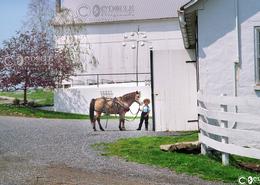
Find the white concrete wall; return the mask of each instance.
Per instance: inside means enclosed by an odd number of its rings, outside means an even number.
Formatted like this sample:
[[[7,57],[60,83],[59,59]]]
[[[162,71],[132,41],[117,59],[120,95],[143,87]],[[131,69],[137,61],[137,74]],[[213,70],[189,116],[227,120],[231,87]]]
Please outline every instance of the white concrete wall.
[[[107,86],[98,88],[93,86],[94,87],[76,87],[68,89],[60,89],[56,90],[54,98],[54,109],[55,111],[71,113],[84,114],[88,115],[89,113],[89,106],[92,99],[95,98],[101,97],[101,91],[111,91],[115,97],[117,97],[125,95],[125,94],[137,91],[141,91],[141,100],[147,98],[151,99],[151,87],[149,86],[138,86],[140,87],[131,86],[125,87],[127,86],[121,86],[121,87],[117,85],[118,86]],[[133,113],[136,113],[138,109],[138,104],[134,103],[132,107],[130,108]],[[135,116],[129,112],[126,116]]]

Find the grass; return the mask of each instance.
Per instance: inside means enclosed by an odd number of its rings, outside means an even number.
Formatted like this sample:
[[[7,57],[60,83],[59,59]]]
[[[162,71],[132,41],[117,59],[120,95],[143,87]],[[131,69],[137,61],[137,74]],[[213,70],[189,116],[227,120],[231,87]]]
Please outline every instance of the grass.
[[[41,89],[37,89],[39,90],[29,90],[27,94],[28,100],[29,101],[34,101],[40,106],[52,106],[54,103],[54,92],[51,90]],[[15,91],[13,92],[0,92],[0,96],[4,96],[9,97],[16,98],[20,100],[23,100],[23,95],[24,97],[23,91]]]
[[[0,115],[3,116],[14,116],[27,117],[40,118],[59,119],[88,119],[88,116],[79,114],[75,114],[56,112],[50,111],[40,110],[33,108],[21,106],[8,105],[0,104]]]
[[[19,106],[3,104],[0,104],[0,115],[3,116],[11,116],[30,117],[39,118],[60,119],[86,119],[90,118],[87,115],[75,114],[66,113],[50,111],[40,110],[35,108],[23,106]],[[51,90],[41,89],[37,89],[39,90],[29,90],[27,95],[28,99],[28,101],[35,101],[36,103],[36,107],[47,106],[52,106],[54,102],[54,92]],[[23,100],[23,91],[17,91],[13,92],[0,92],[0,96],[5,96],[15,98],[21,100]]]
[[[39,118],[58,119],[75,119],[82,120],[89,119],[89,115],[75,114],[58,112],[51,111],[41,110],[35,108],[24,106],[19,106],[3,104],[0,104],[0,116],[11,116],[24,117]],[[118,117],[114,116],[104,116],[100,119],[104,120],[108,119],[111,120],[115,119],[119,119]],[[126,118],[131,120],[133,118],[129,117],[126,117]]]
[[[173,136],[157,137],[147,137],[124,139],[119,140],[115,143],[94,145],[97,147],[102,147],[105,151],[104,155],[113,156],[118,156],[123,158],[128,161],[151,165],[161,167],[168,168],[178,173],[185,173],[190,175],[197,176],[206,180],[216,181],[220,181],[232,183],[237,183],[238,178],[241,176],[247,176],[259,177],[260,175],[254,172],[250,172],[236,167],[231,165],[226,167],[222,165],[219,159],[215,157],[205,156],[204,155],[186,154],[174,152],[162,152],[159,147],[160,145],[165,144],[172,144],[178,142],[190,141],[194,141],[198,139],[198,133],[194,133],[192,134],[185,134],[185,136],[171,137]],[[236,157],[236,160],[250,160],[244,158]],[[251,161],[256,162],[255,159]]]

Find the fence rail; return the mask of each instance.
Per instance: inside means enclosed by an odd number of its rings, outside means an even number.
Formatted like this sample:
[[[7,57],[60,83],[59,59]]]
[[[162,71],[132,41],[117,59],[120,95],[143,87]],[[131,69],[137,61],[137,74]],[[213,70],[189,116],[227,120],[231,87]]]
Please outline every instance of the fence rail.
[[[149,83],[150,83],[151,78],[151,74],[149,73],[103,73],[105,74],[99,73],[101,74],[77,74],[72,77],[76,77],[76,79],[72,79],[72,85],[95,85],[99,87],[99,85],[104,84],[113,84],[118,83],[116,84],[123,83],[136,83],[137,85],[142,82]]]
[[[222,152],[222,161],[224,165],[228,165],[228,155],[231,154],[253,158],[260,159],[260,148],[249,147],[251,141],[260,143],[260,130],[250,130],[234,129],[233,126],[240,123],[245,123],[252,126],[253,125],[259,128],[260,124],[260,116],[250,113],[238,113],[237,108],[239,106],[260,108],[260,99],[258,98],[237,97],[221,96],[208,96],[204,94],[200,91],[198,94],[198,112],[200,116],[199,123],[200,132],[199,139],[202,144],[202,152],[206,153],[208,148],[212,148],[221,152]],[[228,139],[235,138],[242,143],[248,142],[247,146],[238,143],[234,144]],[[215,108],[211,110],[207,108],[208,104],[213,105]],[[232,112],[230,110],[228,113],[229,108],[231,110],[237,110]],[[215,107],[219,107],[218,111]],[[212,135],[216,136],[218,137],[212,137]]]

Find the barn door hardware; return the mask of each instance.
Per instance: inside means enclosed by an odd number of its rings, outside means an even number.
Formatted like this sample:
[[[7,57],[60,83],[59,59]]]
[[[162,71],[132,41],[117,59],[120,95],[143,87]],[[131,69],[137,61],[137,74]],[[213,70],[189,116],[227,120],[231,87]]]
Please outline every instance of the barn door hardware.
[[[198,61],[193,60],[195,61],[186,61],[186,63],[196,63]]]
[[[188,120],[188,123],[192,123],[199,122],[199,120]]]

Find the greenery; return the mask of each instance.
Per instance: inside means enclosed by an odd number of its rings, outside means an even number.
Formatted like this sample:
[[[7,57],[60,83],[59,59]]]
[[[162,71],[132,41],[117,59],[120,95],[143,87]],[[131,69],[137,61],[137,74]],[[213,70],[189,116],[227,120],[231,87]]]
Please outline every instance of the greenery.
[[[33,108],[22,106],[8,105],[0,104],[0,115],[3,116],[15,116],[28,117],[41,118],[60,119],[88,119],[88,116],[84,115],[77,114],[73,114],[57,112],[41,110]]]
[[[118,140],[117,142],[108,144],[99,144],[94,146],[106,150],[104,155],[113,156],[118,156],[123,158],[129,161],[145,164],[154,165],[160,167],[165,167],[170,169],[178,173],[185,173],[191,175],[197,176],[206,180],[219,181],[227,182],[236,183],[240,176],[247,176],[259,177],[260,175],[254,172],[250,172],[239,168],[234,165],[237,160],[250,161],[248,159],[235,156],[234,158],[231,158],[231,165],[226,167],[221,164],[219,157],[213,156],[206,156],[198,154],[188,154],[173,152],[164,152],[159,149],[160,145],[167,144],[172,144],[178,142],[194,141],[198,139],[198,133],[193,133],[189,134],[187,133],[182,136],[172,137],[174,136],[156,137],[147,137],[124,139]],[[250,160],[252,162],[257,162],[254,160]]]
[[[10,116],[27,117],[40,118],[59,119],[89,119],[89,116],[80,114],[75,114],[58,112],[42,110],[26,106],[19,105],[21,106],[16,105],[12,105],[0,104],[0,116]],[[107,119],[111,120],[112,119],[118,119],[118,117],[114,116],[102,116],[101,120],[102,119],[105,120]],[[131,119],[133,118],[127,117],[127,119]]]
[[[42,89],[39,89],[35,90],[29,90],[27,94],[28,98],[29,101],[33,101],[39,106],[52,106],[54,103],[54,94],[52,90]],[[24,97],[23,91],[16,91],[12,92],[0,92],[0,96],[12,97],[20,100],[21,102],[23,99],[23,95]]]

